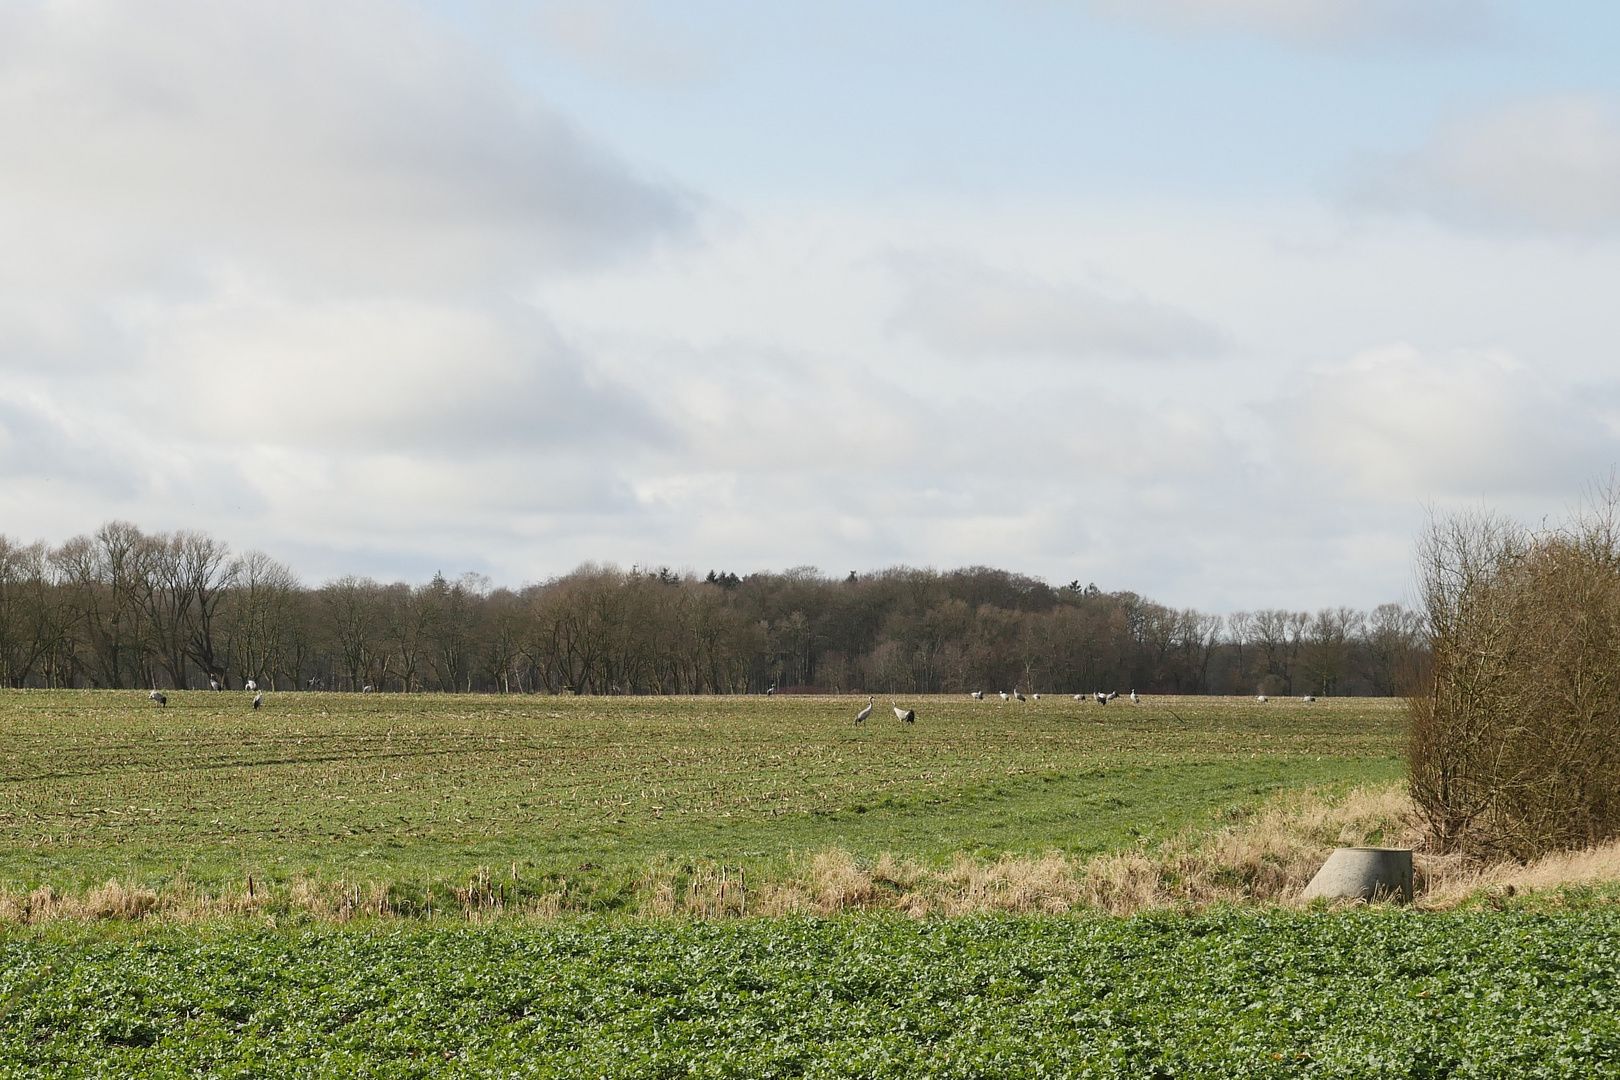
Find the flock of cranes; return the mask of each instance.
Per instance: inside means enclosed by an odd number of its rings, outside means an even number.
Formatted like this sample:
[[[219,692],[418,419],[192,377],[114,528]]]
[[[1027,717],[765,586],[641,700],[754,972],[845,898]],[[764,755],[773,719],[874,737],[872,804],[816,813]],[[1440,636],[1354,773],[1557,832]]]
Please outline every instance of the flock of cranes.
[[[1039,701],[1042,695],[1032,691],[1027,697],[1015,687],[1010,691],[997,691],[1002,701]],[[890,704],[898,721],[909,724],[915,724],[916,718],[915,710],[904,708],[895,703]],[[869,695],[868,703],[854,716],[854,724],[860,725],[870,718],[875,708],[875,696]],[[1097,692],[1092,695],[1097,703],[1104,705],[1119,696],[1117,691],[1107,693]],[[985,691],[975,690],[968,694],[972,700],[981,701],[985,699]],[[1142,700],[1133,688],[1128,696],[1134,705]],[[1072,697],[1077,701],[1086,700],[1087,695],[1076,694]],[[774,696],[775,684],[765,691],[767,696]]]
[[[1032,691],[1028,697],[1015,687],[1010,691],[997,691],[1002,701],[1040,701],[1041,694]],[[244,690],[255,693],[250,706],[257,712],[264,702],[264,692],[259,690],[255,680],[249,679],[244,682]],[[916,720],[915,709],[902,709],[898,704],[890,703],[898,722],[915,725]],[[868,704],[855,715],[854,724],[861,725],[870,717],[875,707],[875,697],[869,695]],[[1098,691],[1089,696],[1098,704],[1105,705],[1119,696],[1118,691],[1104,692]],[[167,697],[164,692],[154,689],[148,695],[149,699],[159,706],[167,706]],[[969,695],[972,700],[984,700],[986,692],[974,689]],[[216,678],[209,677],[210,690],[218,691],[222,686]],[[1129,691],[1129,699],[1134,705],[1141,701],[1136,689]],[[765,692],[766,696],[774,696],[777,688],[774,682]],[[1316,701],[1315,695],[1302,695],[1301,701],[1308,703]],[[1085,701],[1089,695],[1073,694],[1073,701]],[[1255,701],[1266,704],[1268,697],[1264,694],[1258,694]],[[373,685],[366,685],[362,693],[374,692]]]
[[[904,709],[896,704],[892,704],[892,709],[898,721],[909,724],[915,724],[915,711],[911,709]],[[868,704],[858,712],[854,719],[854,723],[859,725],[865,722],[871,715],[875,706],[875,698],[869,695]]]
[[[1098,691],[1091,694],[1073,694],[1073,700],[1078,702],[1090,699],[1103,706],[1120,696],[1117,691],[1104,692]],[[1039,701],[1041,695],[1032,691],[1027,697],[1015,687],[1010,691],[996,691],[1002,701]],[[875,697],[869,695],[868,704],[854,716],[854,724],[861,725],[872,715],[875,705]],[[893,712],[899,721],[914,725],[916,717],[914,709],[904,709],[892,703]],[[1137,690],[1131,689],[1127,697],[1133,705],[1142,702]],[[971,700],[980,701],[985,699],[985,691],[975,690],[968,693]],[[1307,694],[1299,699],[1308,704],[1316,700],[1315,696]],[[1257,702],[1264,703],[1268,700],[1267,695],[1261,694],[1256,697]],[[775,689],[774,683],[767,695],[773,694]]]
[[[255,680],[249,679],[244,684],[243,689],[254,693],[251,703],[252,709],[256,711],[262,707],[264,700],[264,692],[259,689]],[[148,694],[149,700],[160,706],[167,706],[167,696],[163,691],[155,689]],[[217,691],[222,689],[221,685],[216,678],[210,677],[209,682],[210,690]]]

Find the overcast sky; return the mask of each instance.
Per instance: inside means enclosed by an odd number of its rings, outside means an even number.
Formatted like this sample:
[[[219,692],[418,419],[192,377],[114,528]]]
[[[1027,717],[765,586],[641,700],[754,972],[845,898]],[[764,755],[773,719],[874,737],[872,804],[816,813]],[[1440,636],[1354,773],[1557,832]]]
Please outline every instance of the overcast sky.
[[[149,529],[198,528],[286,560],[313,583],[346,571],[412,579],[472,569],[514,586],[593,560],[719,570],[990,564],[1211,609],[1377,603],[1408,592],[1412,542],[1429,506],[1491,505],[1533,519],[1559,515],[1620,456],[1620,6],[1606,0],[781,0],[466,0],[0,0],[0,533],[55,542],[120,517]]]

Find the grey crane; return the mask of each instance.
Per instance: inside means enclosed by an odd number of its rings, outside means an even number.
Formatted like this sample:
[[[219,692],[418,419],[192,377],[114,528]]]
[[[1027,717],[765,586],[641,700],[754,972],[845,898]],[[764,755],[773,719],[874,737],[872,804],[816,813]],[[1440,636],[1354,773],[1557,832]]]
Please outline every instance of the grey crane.
[[[1013,696],[1017,701],[1022,702],[1027,700],[1025,696],[1014,687]]]
[[[864,722],[872,713],[874,706],[874,698],[869,697],[869,701],[868,705],[858,712],[853,721],[858,725]]]
[[[915,724],[915,714],[914,710],[901,708],[897,705],[892,705],[893,711],[899,721],[910,724]]]
[[[1005,691],[1000,691],[999,695],[1004,702],[1010,700],[1010,695]]]
[[[158,690],[152,690],[149,694],[149,699],[161,706],[166,705],[166,695]]]
[[[252,679],[247,679],[244,684],[244,690],[251,692],[256,691],[258,688],[256,681]]]
[[[1130,699],[1133,704],[1138,704],[1140,700],[1136,691],[1132,689],[1129,695]]]
[[[259,691],[252,700],[252,708],[256,711],[260,708],[263,702],[264,696],[263,692]]]
[[[984,696],[984,692],[981,690],[977,690],[970,692],[970,697],[975,700],[983,700]]]

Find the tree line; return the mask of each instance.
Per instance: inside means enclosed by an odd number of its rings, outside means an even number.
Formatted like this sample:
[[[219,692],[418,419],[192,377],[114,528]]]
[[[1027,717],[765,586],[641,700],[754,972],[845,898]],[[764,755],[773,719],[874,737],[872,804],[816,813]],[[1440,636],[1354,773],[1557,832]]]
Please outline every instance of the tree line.
[[[1264,610],[1222,616],[1162,605],[1136,594],[1072,582],[1064,586],[986,566],[940,571],[899,567],[837,579],[810,568],[741,575],[588,565],[545,582],[511,590],[472,574],[415,585],[347,575],[309,588],[288,567],[257,550],[239,554],[203,532],[147,533],[123,521],[55,546],[0,537],[0,676],[9,687],[237,687],[250,679],[274,689],[537,693],[725,693],[785,691],[950,692],[1012,690],[1064,693],[1135,689],[1145,693],[1392,694],[1426,655],[1422,619],[1397,603],[1362,611],[1340,606],[1312,612]]]

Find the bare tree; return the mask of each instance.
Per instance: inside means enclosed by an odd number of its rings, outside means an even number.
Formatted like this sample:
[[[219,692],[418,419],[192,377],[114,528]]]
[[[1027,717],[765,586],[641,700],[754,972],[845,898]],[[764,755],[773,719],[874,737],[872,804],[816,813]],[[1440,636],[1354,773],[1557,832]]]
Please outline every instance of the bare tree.
[[[433,612],[424,589],[415,589],[402,583],[389,587],[386,605],[387,638],[395,661],[395,672],[405,693],[412,693],[421,689],[421,672],[426,666]]]
[[[61,630],[53,571],[47,546],[42,542],[24,545],[0,535],[0,677],[8,687],[23,687],[37,668],[46,662],[61,639]]]
[[[371,579],[349,575],[328,583],[319,591],[328,625],[334,638],[348,690],[357,691],[371,683],[383,634],[383,608],[381,602],[381,587]]]
[[[1349,667],[1353,648],[1362,631],[1366,616],[1359,611],[1343,606],[1336,608],[1323,608],[1312,617],[1305,633],[1307,660],[1306,667],[1315,692],[1324,695],[1335,694]]]
[[[1226,616],[1226,639],[1232,650],[1232,680],[1241,692],[1245,692],[1250,684],[1248,674],[1248,658],[1245,651],[1255,632],[1255,618],[1249,611],[1238,611]]]
[[[1417,673],[1416,664],[1424,649],[1424,620],[1420,613],[1412,611],[1397,603],[1387,603],[1378,606],[1371,612],[1361,638],[1362,672],[1376,693],[1388,696],[1400,692]]]
[[[301,591],[300,584],[291,570],[259,551],[249,551],[239,561],[237,587],[229,598],[226,617],[230,627],[230,639],[236,668],[243,678],[273,687],[277,685],[277,673],[285,669],[294,612],[294,596]]]
[[[133,524],[118,521],[106,523],[93,537],[77,537],[68,541],[52,554],[68,595],[69,621],[82,633],[89,646],[92,664],[91,679],[98,685],[119,689],[131,681],[149,686],[153,681],[147,652],[149,640],[143,615],[149,583],[145,565],[145,538]]]

